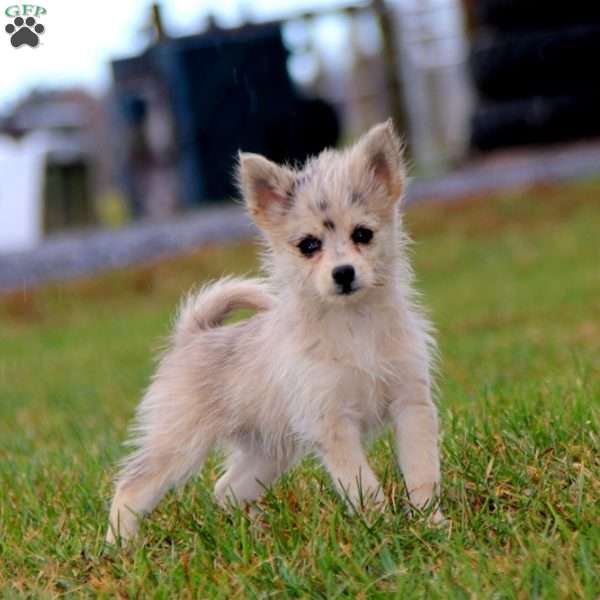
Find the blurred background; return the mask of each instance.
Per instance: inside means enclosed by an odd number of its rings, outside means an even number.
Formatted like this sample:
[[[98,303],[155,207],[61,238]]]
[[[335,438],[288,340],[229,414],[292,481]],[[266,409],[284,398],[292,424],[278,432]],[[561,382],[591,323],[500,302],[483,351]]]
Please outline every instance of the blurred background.
[[[0,12],[0,597],[225,597],[416,597],[599,598],[600,530],[600,280],[598,235],[600,231],[600,0],[168,0],[39,1],[41,6],[6,0]],[[181,293],[223,275],[260,273],[253,227],[235,197],[231,181],[238,149],[263,153],[275,161],[300,161],[328,146],[343,146],[390,115],[405,139],[411,176],[403,223],[415,242],[411,254],[418,285],[435,324],[442,357],[439,390],[443,443],[443,506],[453,533],[406,522],[400,502],[404,483],[394,474],[392,442],[386,435],[369,455],[384,484],[391,508],[375,520],[346,519],[322,470],[311,460],[270,492],[256,526],[242,512],[233,518],[212,504],[212,489],[220,473],[219,456],[212,457],[190,493],[171,495],[146,522],[145,542],[135,552],[107,553],[103,543],[111,481],[135,407],[154,370],[153,356],[165,343]],[[39,44],[14,46],[19,30],[40,25]]]
[[[46,26],[38,47],[12,47],[7,34],[1,41],[0,120],[0,289],[125,264],[212,240],[240,237],[250,232],[242,215],[230,207],[233,196],[232,173],[238,149],[261,153],[276,161],[300,161],[324,148],[350,142],[370,126],[391,116],[405,139],[414,180],[408,200],[454,199],[501,188],[593,174],[600,170],[600,93],[593,70],[600,53],[600,4],[590,0],[536,2],[532,0],[377,0],[357,2],[331,0],[163,2],[102,3],[78,15],[68,3],[48,0],[38,20]],[[16,4],[2,12],[3,30],[24,8]]]

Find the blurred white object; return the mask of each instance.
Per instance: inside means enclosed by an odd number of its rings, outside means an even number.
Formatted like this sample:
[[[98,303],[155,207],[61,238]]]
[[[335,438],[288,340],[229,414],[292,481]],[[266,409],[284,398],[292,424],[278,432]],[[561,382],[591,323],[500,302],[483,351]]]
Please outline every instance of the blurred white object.
[[[409,119],[410,132],[415,162],[426,172],[432,173],[445,170],[449,164],[461,160],[467,154],[469,138],[469,117],[472,108],[473,94],[467,71],[468,41],[466,37],[461,4],[458,0],[405,0],[397,5],[396,16],[401,72]]]
[[[41,208],[43,176],[45,168],[45,146],[39,141],[35,141],[28,136],[20,141],[15,141],[8,137],[0,136],[0,253],[32,249],[38,245],[43,235],[42,213]]]
[[[16,141],[6,136],[0,136],[0,253],[24,251],[34,248],[41,242],[44,236],[44,188],[47,161],[51,156],[53,161],[62,160],[69,160],[78,153],[78,148],[66,136],[46,131],[35,131]]]

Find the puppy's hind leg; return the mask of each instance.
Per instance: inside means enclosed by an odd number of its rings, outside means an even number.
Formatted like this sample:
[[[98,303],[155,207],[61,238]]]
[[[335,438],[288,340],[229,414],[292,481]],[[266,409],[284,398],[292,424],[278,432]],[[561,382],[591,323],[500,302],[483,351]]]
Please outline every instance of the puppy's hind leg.
[[[236,502],[241,503],[254,501],[262,496],[266,487],[270,486],[281,474],[285,469],[287,464],[254,450],[247,450],[238,447],[232,454],[228,461],[228,466],[225,473],[218,481],[215,487],[215,495],[218,503],[222,506],[226,506],[227,502]]]
[[[162,405],[155,386],[144,401],[138,420],[139,435],[134,442],[137,447],[133,454],[126,458],[117,479],[115,492],[112,503],[106,540],[111,543],[118,537],[125,540],[136,534],[139,517],[150,512],[170,488],[183,485],[192,474],[200,469],[215,441],[215,429],[210,427],[207,421],[193,418],[187,402],[181,401],[169,402],[168,411],[156,408]]]
[[[192,474],[200,469],[213,444],[212,438],[205,438],[196,442],[184,450],[180,448],[181,440],[173,439],[172,444],[154,447],[150,444],[139,449],[128,459],[117,480],[115,492],[112,502],[106,539],[110,543],[114,543],[117,537],[126,540],[134,536],[137,531],[139,518],[152,511],[166,492],[171,488],[183,485]]]

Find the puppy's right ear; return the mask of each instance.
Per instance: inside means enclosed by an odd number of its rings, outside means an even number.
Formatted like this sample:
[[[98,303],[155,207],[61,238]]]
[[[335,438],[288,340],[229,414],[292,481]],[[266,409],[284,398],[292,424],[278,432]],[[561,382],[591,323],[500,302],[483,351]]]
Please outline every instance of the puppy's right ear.
[[[291,207],[294,178],[293,172],[285,167],[277,165],[260,155],[248,153],[239,153],[238,184],[251,216],[259,226],[267,229],[279,225]]]

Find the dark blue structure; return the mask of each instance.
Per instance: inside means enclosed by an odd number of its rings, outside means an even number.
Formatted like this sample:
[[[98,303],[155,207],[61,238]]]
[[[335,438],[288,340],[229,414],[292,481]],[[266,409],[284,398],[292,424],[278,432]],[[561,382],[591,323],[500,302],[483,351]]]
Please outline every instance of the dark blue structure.
[[[136,178],[162,161],[172,164],[178,174],[178,196],[183,205],[190,206],[235,195],[232,175],[238,150],[261,153],[273,160],[295,162],[336,144],[339,133],[338,119],[332,107],[321,99],[309,99],[300,95],[290,79],[287,68],[288,52],[283,43],[279,24],[245,26],[230,30],[213,29],[199,35],[161,41],[137,57],[113,62],[116,107],[122,133],[121,165],[136,213],[144,213]],[[157,104],[172,119],[174,134],[172,148],[155,153],[145,137],[144,122]]]

